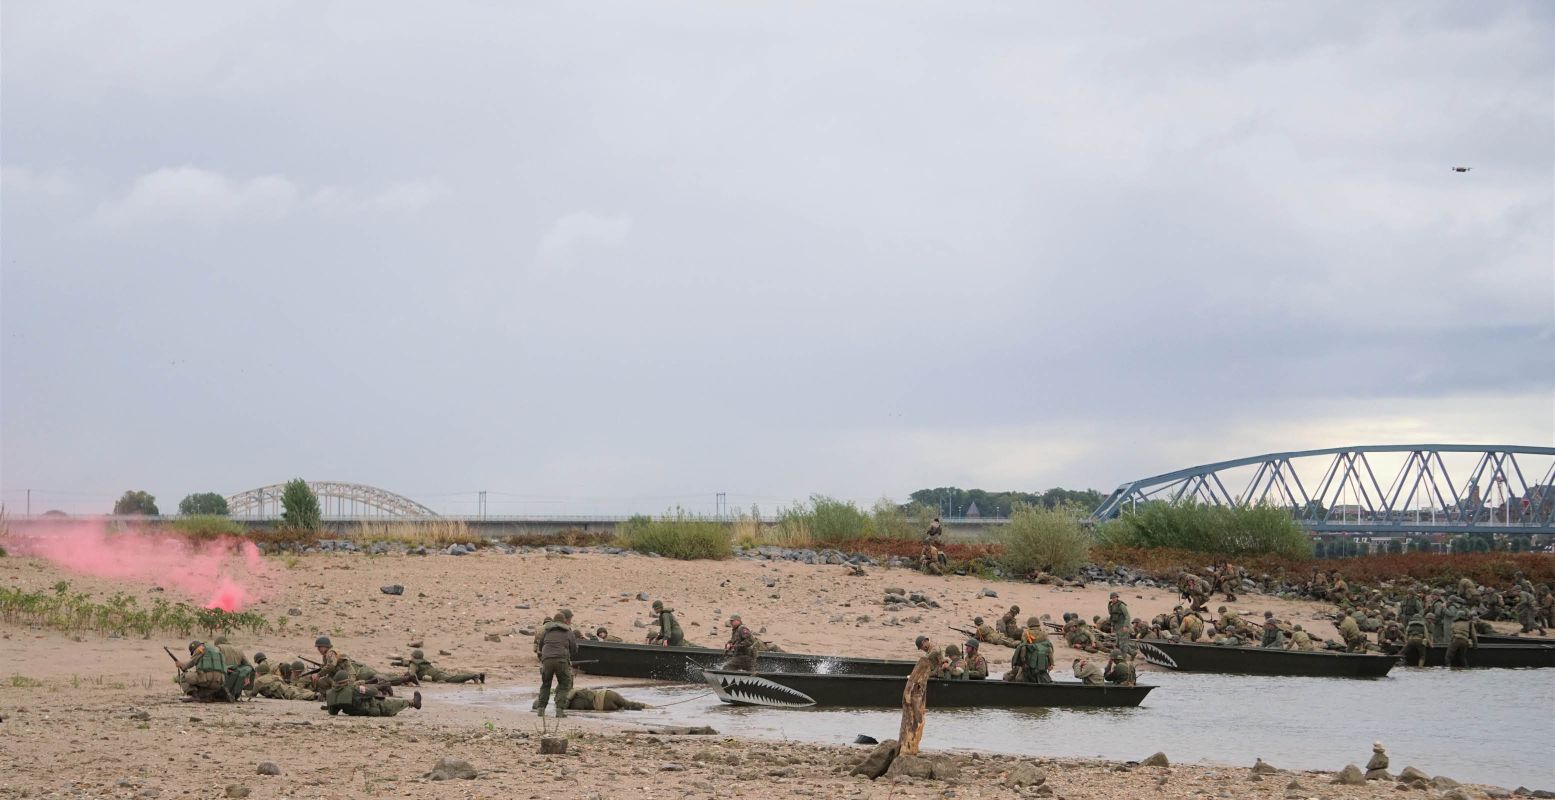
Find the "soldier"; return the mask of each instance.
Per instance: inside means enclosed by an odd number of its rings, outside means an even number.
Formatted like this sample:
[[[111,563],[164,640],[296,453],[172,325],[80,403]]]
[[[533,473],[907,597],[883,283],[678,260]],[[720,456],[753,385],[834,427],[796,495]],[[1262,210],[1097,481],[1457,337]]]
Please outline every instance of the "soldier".
[[[987,679],[989,670],[986,658],[981,655],[978,641],[970,638],[965,644],[965,679],[979,681]]]
[[[269,661],[258,664],[251,692],[255,696],[286,700],[299,700],[318,701],[321,697],[315,692],[290,685]],[[282,665],[286,672],[290,672],[290,665]]]
[[[1384,654],[1395,655],[1401,651],[1405,642],[1403,629],[1396,620],[1390,620],[1378,634],[1377,643],[1379,648]]]
[[[734,638],[727,650],[731,656],[724,665],[725,670],[755,672],[757,664],[757,642],[748,626],[740,625],[735,632]]]
[[[1181,596],[1190,602],[1190,610],[1194,612],[1204,612],[1209,593],[1208,584],[1201,578],[1191,572],[1185,571],[1180,575],[1178,584]]]
[[[1183,616],[1180,628],[1182,638],[1194,642],[1198,641],[1203,634],[1204,628],[1204,624],[1202,619],[1197,613],[1190,611]]]
[[[1083,650],[1094,651],[1099,648],[1099,634],[1082,619],[1076,616],[1067,626],[1066,642],[1072,647]]]
[[[1007,637],[1002,633],[986,623],[983,617],[979,616],[973,619],[975,638],[981,642],[995,644],[1008,647],[1017,647],[1018,642]]]
[[[254,673],[253,665],[241,649],[230,643],[226,635],[218,634],[212,642],[220,650],[226,669],[225,681],[227,694],[234,699],[242,697],[244,691],[251,687]]]
[[[1102,669],[1084,657],[1074,659],[1072,663],[1072,671],[1075,679],[1086,685],[1102,685],[1106,682]]]
[[[1284,633],[1279,628],[1276,621],[1272,619],[1265,619],[1263,635],[1260,643],[1260,647],[1274,649],[1286,649],[1286,643]]]
[[[1547,584],[1541,584],[1541,589],[1539,597],[1539,615],[1542,619],[1542,628],[1555,627],[1555,591]]]
[[[220,650],[214,645],[208,646],[198,641],[191,641],[188,646],[190,658],[183,662],[176,662],[179,673],[177,681],[190,699],[200,702],[230,702],[234,699],[225,691],[226,667]]]
[[[544,634],[546,626],[553,621],[553,616],[545,616],[535,631],[533,638],[533,650],[536,660],[540,660],[541,639]]]
[[[354,678],[356,675],[355,665],[347,658],[343,656],[333,649],[332,642],[328,636],[321,635],[315,639],[315,647],[320,656],[319,669],[321,676],[320,680],[332,680],[332,676],[343,667],[352,672]]]
[[[926,539],[931,542],[937,543],[942,533],[942,526],[940,518],[937,515],[931,522],[926,532]]]
[[[1020,610],[1019,605],[1012,605],[1009,609],[1001,618],[999,628],[1000,632],[1007,638],[1015,642],[1017,646],[1021,643],[1023,632],[1017,621]]]
[[[1333,583],[1329,593],[1331,600],[1336,604],[1342,606],[1348,605],[1349,601],[1349,593],[1348,586],[1342,575],[1336,569],[1333,573]]]
[[[1108,620],[1111,625],[1117,648],[1127,653],[1131,653],[1133,649],[1130,643],[1131,633],[1131,616],[1127,605],[1121,600],[1118,592],[1113,592],[1109,594],[1108,613]]]
[[[1518,621],[1521,626],[1519,633],[1530,633],[1537,628],[1540,636],[1544,635],[1545,631],[1541,624],[1540,615],[1538,609],[1538,601],[1533,592],[1531,584],[1525,580],[1519,583],[1518,589],[1517,600],[1514,610]]]
[[[645,703],[628,700],[616,691],[609,689],[572,689],[567,694],[566,708],[574,710],[597,711],[642,710],[648,707]]]
[[[624,641],[619,637],[614,636],[609,634],[606,628],[600,626],[595,632],[592,638],[597,641],[620,643]]]
[[[1022,634],[1022,640],[1012,658],[1012,676],[1014,680],[1035,683],[1052,683],[1049,671],[1052,663],[1053,647],[1038,617],[1030,617]]]
[[[341,668],[335,672],[331,685],[324,695],[325,704],[323,708],[333,715],[344,713],[350,716],[395,716],[406,708],[420,709],[422,705],[420,692],[415,692],[410,702],[392,696],[392,688],[379,684],[370,684],[355,680],[349,668]]]
[[[673,609],[666,607],[662,600],[655,600],[652,604],[653,612],[657,619],[659,629],[656,633],[650,634],[649,642],[677,647],[686,646],[685,638],[681,627],[674,615]]]
[[[1455,668],[1465,668],[1469,666],[1469,649],[1477,646],[1477,635],[1470,619],[1460,617],[1452,622],[1450,627],[1451,639],[1446,652],[1446,665]]]
[[[1424,617],[1417,615],[1410,619],[1404,632],[1405,642],[1402,651],[1402,662],[1407,666],[1424,667],[1428,644],[1428,628]]]
[[[927,574],[936,575],[942,575],[943,571],[941,567],[944,559],[942,554],[932,539],[926,538],[923,543],[920,559],[920,569]]]
[[[1233,572],[1228,564],[1226,569],[1220,577],[1219,588],[1224,595],[1225,602],[1237,602],[1236,591],[1239,585],[1239,580]]]
[[[577,639],[572,630],[564,621],[553,621],[547,625],[543,633],[541,646],[542,678],[541,688],[536,705],[538,714],[543,717],[550,698],[553,680],[557,683],[556,717],[565,717],[566,699],[573,686],[571,661],[576,658],[578,647]],[[674,633],[679,634],[678,624],[674,624]],[[655,601],[655,607],[662,607],[662,603]],[[669,616],[672,624],[674,618],[666,612],[665,616]]]
[[[410,659],[403,663],[418,681],[428,681],[448,683],[463,683],[469,681],[474,681],[481,684],[485,684],[485,672],[465,672],[451,673],[435,666],[425,658],[423,650],[417,649],[411,652]]]
[[[953,643],[945,646],[943,666],[936,678],[953,680],[964,680],[966,676],[966,670],[960,647]]]
[[[1122,686],[1136,686],[1136,671],[1132,662],[1122,651],[1114,649],[1110,653],[1104,676],[1105,680],[1109,683]]]
[[[726,653],[731,653],[740,640],[739,631],[744,624],[740,614],[737,613],[730,616],[727,622],[730,632],[729,638],[725,645],[724,649]]]
[[[1291,648],[1300,651],[1315,651],[1316,647],[1307,633],[1303,629],[1299,623],[1293,626],[1293,630]]]
[[[1363,653],[1367,648],[1367,639],[1349,612],[1341,612],[1341,620],[1336,626],[1348,652]]]
[[[1399,616],[1404,620],[1411,620],[1423,613],[1424,609],[1424,603],[1418,592],[1413,590],[1408,590],[1405,595],[1399,606]]]

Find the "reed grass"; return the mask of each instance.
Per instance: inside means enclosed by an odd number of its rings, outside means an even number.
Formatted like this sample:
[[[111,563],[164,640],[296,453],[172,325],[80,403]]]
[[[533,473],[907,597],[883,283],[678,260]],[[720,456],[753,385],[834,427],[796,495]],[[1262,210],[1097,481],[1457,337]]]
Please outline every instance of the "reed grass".
[[[733,552],[729,527],[718,521],[690,513],[678,508],[655,519],[642,515],[634,516],[618,528],[617,539],[625,547],[642,553],[654,553],[666,557],[684,560],[726,558]]]
[[[432,519],[409,521],[362,521],[345,534],[345,538],[359,544],[386,543],[402,544],[411,547],[440,548],[455,544],[479,544],[484,541],[483,537],[470,531],[465,522],[457,520],[440,520]]]

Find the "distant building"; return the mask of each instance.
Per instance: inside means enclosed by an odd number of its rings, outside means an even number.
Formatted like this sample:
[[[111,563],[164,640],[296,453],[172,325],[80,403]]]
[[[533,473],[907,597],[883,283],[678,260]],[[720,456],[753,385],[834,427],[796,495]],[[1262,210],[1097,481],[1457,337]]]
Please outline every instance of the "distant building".
[[[964,517],[971,519],[980,518],[982,515],[975,501],[971,501],[964,513]]]

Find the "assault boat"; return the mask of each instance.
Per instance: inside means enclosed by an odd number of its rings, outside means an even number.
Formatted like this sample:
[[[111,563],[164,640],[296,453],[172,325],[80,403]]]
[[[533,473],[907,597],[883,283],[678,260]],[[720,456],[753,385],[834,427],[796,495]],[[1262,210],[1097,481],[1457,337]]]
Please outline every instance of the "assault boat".
[[[588,674],[617,677],[643,678],[700,683],[702,670],[721,666],[730,656],[720,649],[590,641],[579,641],[578,669]],[[764,673],[806,673],[891,676],[906,677],[912,670],[917,661],[855,658],[766,651],[757,656],[757,670]]]
[[[1469,649],[1466,662],[1470,668],[1555,668],[1555,645],[1523,644],[1506,644],[1486,643],[1486,637],[1481,637],[1479,645]],[[1425,666],[1439,667],[1446,665],[1446,646],[1432,646],[1427,648]]]
[[[901,708],[906,676],[787,673],[749,673],[710,669],[702,671],[703,679],[723,702],[738,705],[754,705],[794,708],[807,707]],[[930,679],[925,702],[929,708],[1039,708],[1062,707],[1137,707],[1154,686],[1088,685],[1072,681],[1042,684],[993,680],[950,680]]]
[[[1514,635],[1496,634],[1480,634],[1478,638],[1479,644],[1546,645],[1555,646],[1555,638],[1547,637]]]
[[[1133,640],[1140,654],[1149,663],[1179,671],[1269,675],[1358,678],[1379,678],[1385,676],[1397,661],[1394,657],[1380,654],[1355,654],[1321,650],[1305,651],[1242,646],[1232,647],[1207,644],[1153,640]]]

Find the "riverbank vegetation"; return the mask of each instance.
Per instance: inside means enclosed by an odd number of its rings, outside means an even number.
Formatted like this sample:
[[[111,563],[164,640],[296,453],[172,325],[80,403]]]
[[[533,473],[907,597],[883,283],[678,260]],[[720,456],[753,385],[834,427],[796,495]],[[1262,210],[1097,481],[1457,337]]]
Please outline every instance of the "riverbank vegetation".
[[[1237,556],[1270,555],[1294,559],[1307,558],[1312,555],[1311,539],[1285,509],[1262,505],[1235,507],[1189,503],[1178,504],[1150,503],[1104,524],[1097,530],[1097,542],[1102,545],[1144,549],[1165,548],[1194,552]]]
[[[1060,506],[1055,508],[1018,504],[1013,509],[1009,522],[998,531],[997,540],[1002,547],[996,561],[1012,576],[1032,576],[1040,571],[1067,578],[1072,577],[1087,560],[1092,543],[1090,534],[1081,527],[1080,520],[1083,512],[1073,507]]]
[[[723,523],[678,509],[657,518],[637,515],[622,523],[618,529],[617,538],[622,547],[644,553],[654,553],[666,557],[685,560],[727,558],[732,552],[732,544],[729,528]]]
[[[254,633],[268,632],[273,627],[266,618],[255,612],[228,612],[218,608],[202,608],[156,598],[149,607],[142,607],[136,598],[122,593],[117,593],[100,603],[84,592],[71,592],[67,580],[54,584],[52,592],[29,592],[14,587],[0,587],[0,620],[13,624],[33,625],[71,633],[96,632],[103,635],[127,636],[133,633],[147,639],[154,633],[161,632],[186,637],[197,629],[209,635],[239,631]]]

